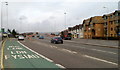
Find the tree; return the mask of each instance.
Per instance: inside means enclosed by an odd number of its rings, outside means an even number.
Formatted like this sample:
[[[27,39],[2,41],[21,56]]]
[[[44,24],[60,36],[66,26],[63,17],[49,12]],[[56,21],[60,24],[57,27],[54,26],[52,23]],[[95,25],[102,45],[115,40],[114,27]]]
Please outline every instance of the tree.
[[[15,37],[17,33],[14,28],[12,31],[12,35]]]
[[[11,35],[11,30],[9,29],[8,30],[8,31]]]

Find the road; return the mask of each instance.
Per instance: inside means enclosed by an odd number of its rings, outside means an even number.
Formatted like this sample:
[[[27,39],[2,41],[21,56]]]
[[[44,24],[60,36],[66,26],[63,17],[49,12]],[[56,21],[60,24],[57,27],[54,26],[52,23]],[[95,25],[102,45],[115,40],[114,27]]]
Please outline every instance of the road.
[[[33,38],[34,39],[29,39],[31,40],[26,39],[23,41],[18,42],[18,41],[14,39],[10,40],[12,42],[17,42],[18,43],[22,45],[23,46],[24,46],[23,48],[27,47],[26,48],[25,50],[27,51],[27,53],[31,54],[30,50],[31,52],[32,50],[32,54],[37,54],[35,57],[34,56],[35,60],[36,61],[32,60],[30,60],[31,62],[34,61],[34,62],[37,68],[40,68],[40,66],[41,65],[43,64],[41,63],[42,64],[38,63],[42,60],[38,59],[37,58],[37,57],[39,58],[43,57],[45,59],[44,62],[48,63],[43,65],[48,65],[48,69],[49,68],[49,64],[51,64],[51,67],[56,68],[58,67],[63,68],[118,68],[118,49],[114,48],[103,47],[97,46],[87,45],[74,42],[76,41],[68,40],[64,40],[64,43],[62,44],[54,44],[50,43],[50,38],[41,39]],[[18,64],[18,66],[17,65],[16,66],[17,62],[19,63],[23,63],[22,64],[24,63],[21,61],[24,61],[25,62],[26,60],[19,61],[12,60],[8,60],[8,57],[6,56],[4,56],[5,60],[4,58],[4,67],[9,68],[8,66],[12,66],[11,65],[7,63],[9,62],[13,64],[12,68],[13,67],[15,67],[13,66],[19,67],[20,66],[24,68],[25,67],[27,68],[27,66],[22,66],[23,65]],[[12,52],[8,52],[6,51],[5,55]],[[17,56],[12,56],[14,57],[14,59],[19,57]],[[22,54],[25,54],[26,52],[22,52]],[[38,65],[37,67],[37,63],[40,64],[39,67]],[[44,69],[47,66],[43,66]],[[14,54],[14,51],[11,53]],[[14,47],[16,44],[14,43]],[[4,52],[6,49],[8,48],[4,49]],[[20,48],[19,46],[18,48]],[[18,51],[17,53],[19,53]],[[38,57],[37,55],[39,55]],[[50,62],[47,62],[48,61]],[[50,63],[51,62],[53,63]],[[29,68],[29,65],[28,66]]]

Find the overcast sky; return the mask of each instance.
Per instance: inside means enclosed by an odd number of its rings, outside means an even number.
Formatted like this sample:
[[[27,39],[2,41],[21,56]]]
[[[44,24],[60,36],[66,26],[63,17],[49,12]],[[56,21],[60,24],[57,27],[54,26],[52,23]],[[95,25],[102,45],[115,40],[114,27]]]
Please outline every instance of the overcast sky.
[[[63,30],[68,27],[77,25],[78,24],[82,24],[84,19],[86,19],[95,16],[101,16],[105,14],[111,13],[118,9],[118,1],[120,0],[94,0],[88,1],[90,0],[3,0],[1,4],[2,8],[2,27],[6,28],[7,29],[15,29],[19,32],[29,32],[33,31],[44,32],[55,32]],[[6,1],[8,2],[8,6],[5,5],[5,3]],[[64,14],[66,11],[66,15]],[[66,19],[66,23],[65,25],[65,21]],[[7,20],[8,18],[8,22]],[[107,8],[104,8],[105,7]]]

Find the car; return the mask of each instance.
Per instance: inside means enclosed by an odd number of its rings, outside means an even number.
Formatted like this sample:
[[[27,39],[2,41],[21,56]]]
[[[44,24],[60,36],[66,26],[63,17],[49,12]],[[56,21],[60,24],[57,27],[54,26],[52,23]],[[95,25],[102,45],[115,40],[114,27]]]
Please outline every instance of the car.
[[[36,37],[40,37],[38,34]]]
[[[24,36],[18,36],[18,40],[24,40]]]
[[[34,35],[31,37],[36,37]]]
[[[51,39],[51,43],[58,44],[59,43],[63,44],[63,39],[60,37],[54,37]]]
[[[71,37],[65,37],[64,40],[71,40]]]
[[[44,36],[39,36],[39,39],[44,39]]]

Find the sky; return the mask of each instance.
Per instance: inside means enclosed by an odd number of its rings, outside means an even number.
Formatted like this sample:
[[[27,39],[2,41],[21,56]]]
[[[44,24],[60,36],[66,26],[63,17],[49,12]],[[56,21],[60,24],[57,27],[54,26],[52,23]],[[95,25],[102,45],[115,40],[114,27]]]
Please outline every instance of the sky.
[[[6,29],[16,29],[16,31],[21,32],[59,32],[66,29],[66,28],[76,26],[74,25],[82,24],[84,19],[87,19],[94,16],[103,16],[105,14],[111,13],[118,9],[118,4],[119,0],[84,0],[2,0],[0,7],[2,11],[2,14],[0,18],[2,17],[2,27]],[[8,5],[5,5],[5,2],[8,2]],[[107,8],[104,8],[105,7]]]

